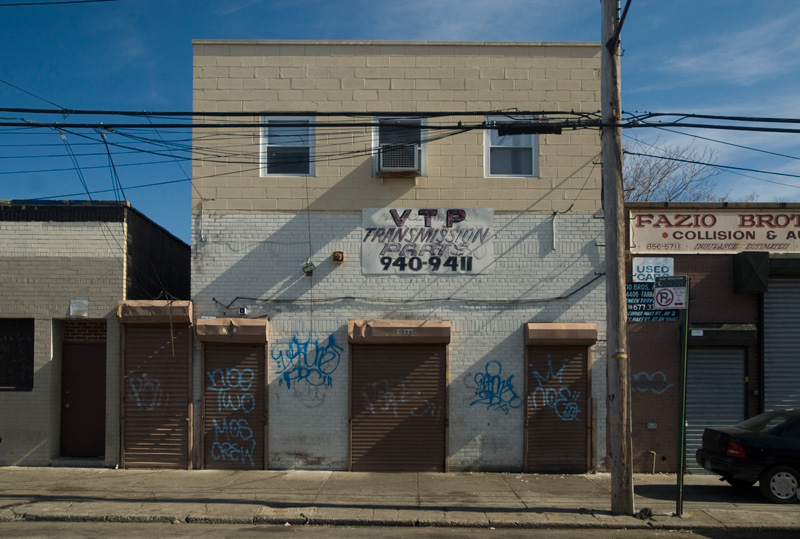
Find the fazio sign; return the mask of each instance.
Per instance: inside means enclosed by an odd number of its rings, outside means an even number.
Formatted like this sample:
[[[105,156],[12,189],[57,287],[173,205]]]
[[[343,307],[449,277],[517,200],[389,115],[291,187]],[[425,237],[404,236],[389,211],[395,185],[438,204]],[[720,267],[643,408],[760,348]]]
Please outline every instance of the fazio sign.
[[[756,210],[729,210],[699,211],[666,209],[662,210],[636,210],[631,210],[629,232],[631,244],[630,250],[634,253],[661,253],[665,254],[686,253],[737,253],[743,251],[800,252],[800,212],[785,210],[778,211]]]
[[[487,273],[495,260],[494,249],[493,209],[481,208],[420,209],[402,208],[364,208],[362,213],[361,265],[363,274],[389,275],[450,275]]]

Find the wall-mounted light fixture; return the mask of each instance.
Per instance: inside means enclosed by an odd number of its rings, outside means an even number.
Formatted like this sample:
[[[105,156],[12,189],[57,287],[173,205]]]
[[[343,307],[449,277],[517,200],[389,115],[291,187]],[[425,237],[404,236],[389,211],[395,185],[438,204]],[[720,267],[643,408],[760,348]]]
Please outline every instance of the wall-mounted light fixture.
[[[302,265],[302,270],[306,276],[313,276],[313,271],[317,268],[309,258],[303,266]]]
[[[332,257],[332,261],[335,263],[340,264],[344,262],[344,255],[343,251],[334,251]]]

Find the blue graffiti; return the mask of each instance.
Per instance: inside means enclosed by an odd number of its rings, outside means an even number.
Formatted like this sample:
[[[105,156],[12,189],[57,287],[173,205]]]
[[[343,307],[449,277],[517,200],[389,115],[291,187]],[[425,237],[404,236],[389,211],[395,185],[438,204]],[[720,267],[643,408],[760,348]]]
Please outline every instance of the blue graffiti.
[[[667,382],[666,374],[660,371],[651,373],[643,372],[632,374],[631,378],[632,384],[632,390],[643,393],[650,391],[659,396],[674,384]]]
[[[305,383],[310,386],[316,386],[331,387],[333,379],[332,375],[338,367],[343,349],[337,344],[333,335],[328,336],[326,345],[317,340],[312,341],[311,338],[301,342],[295,334],[290,340],[279,344],[271,350],[270,356],[276,363],[276,371],[280,376],[278,385],[291,389],[293,384]]]
[[[255,407],[256,403],[254,395],[249,392],[256,376],[251,368],[240,369],[236,368],[218,369],[207,371],[207,375],[210,380],[210,385],[206,388],[217,393],[217,411],[228,410],[239,411],[250,413]]]
[[[475,394],[478,398],[469,404],[471,406],[477,404],[486,405],[487,410],[501,410],[508,413],[511,408],[519,408],[522,404],[521,399],[514,389],[513,384],[514,374],[505,379],[501,376],[502,370],[502,365],[497,361],[494,360],[487,363],[483,372],[479,372],[474,376],[474,380],[477,385]]]
[[[253,456],[256,444],[253,431],[246,419],[224,419],[220,422],[216,419],[212,419],[214,430],[214,441],[211,452],[212,459],[216,461],[225,461],[240,462],[255,467]]]
[[[580,396],[580,391],[572,391],[568,386],[563,386],[559,388],[553,387],[543,387],[549,382],[557,378],[560,385],[562,382],[562,374],[567,365],[568,360],[564,360],[562,365],[555,373],[553,370],[552,361],[548,360],[548,370],[545,375],[541,375],[538,371],[534,370],[532,373],[537,383],[530,397],[530,401],[533,407],[544,407],[551,408],[559,418],[565,421],[576,421],[580,411],[577,401]]]

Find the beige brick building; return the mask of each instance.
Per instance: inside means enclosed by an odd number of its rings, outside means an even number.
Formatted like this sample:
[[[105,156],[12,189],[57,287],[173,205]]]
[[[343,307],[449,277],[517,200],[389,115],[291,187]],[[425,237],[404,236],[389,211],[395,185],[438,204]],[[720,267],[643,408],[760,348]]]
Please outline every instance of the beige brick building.
[[[221,326],[245,317],[267,324],[268,346],[248,357],[264,367],[263,418],[243,415],[235,421],[264,429],[258,440],[222,437],[211,423],[195,435],[195,464],[200,467],[239,466],[244,468],[561,470],[584,471],[600,466],[605,455],[605,398],[604,372],[605,304],[598,130],[588,128],[600,108],[600,49],[597,43],[498,43],[271,41],[194,41],[194,110],[208,126],[195,128],[192,207],[192,296],[196,318],[216,319]],[[219,350],[198,341],[195,348],[195,406],[200,420],[213,376],[204,366]],[[566,125],[562,133],[501,135],[496,126],[520,121]],[[257,460],[214,447],[264,448]],[[417,379],[412,375],[425,365],[433,370]],[[429,422],[406,432],[424,414]],[[401,372],[391,370],[408,362],[417,366]]]
[[[88,459],[79,462],[113,466],[120,461],[120,333],[116,315],[117,302],[127,299],[151,299],[172,296],[187,297],[189,248],[124,202],[77,202],[1,201],[0,206],[0,293],[3,305],[0,320],[0,465],[59,465],[73,458]]]

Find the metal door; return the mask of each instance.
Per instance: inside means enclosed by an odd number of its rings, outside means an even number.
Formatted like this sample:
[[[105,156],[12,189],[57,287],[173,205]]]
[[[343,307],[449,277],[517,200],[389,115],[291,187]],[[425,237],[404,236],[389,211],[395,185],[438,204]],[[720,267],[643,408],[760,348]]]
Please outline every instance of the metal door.
[[[702,444],[702,436],[704,428],[712,426],[729,426],[745,420],[745,349],[690,349],[688,354],[686,426],[686,469],[696,474],[704,471],[696,462],[695,454]]]
[[[126,325],[124,333],[123,420],[123,466],[127,468],[157,468],[188,469],[190,462],[190,404],[191,400],[190,351],[190,331],[188,325]]]
[[[396,345],[353,345],[351,363],[351,470],[357,471],[445,471],[447,414],[446,405],[446,345]]]
[[[768,292],[764,294],[764,363],[763,367],[764,377],[764,409],[768,411],[786,408],[800,408],[800,343],[800,280],[784,280],[770,280]]]
[[[549,346],[545,347],[529,347],[527,375],[526,424],[526,449],[525,468],[527,472],[550,473],[585,473],[589,468],[589,411],[588,348],[584,346]]]
[[[106,364],[106,342],[94,342],[92,343],[64,343],[62,347],[60,455],[67,457],[101,457],[105,456]]]
[[[266,422],[264,345],[204,343],[205,368],[204,387],[204,460],[206,469],[265,469],[265,426]]]

